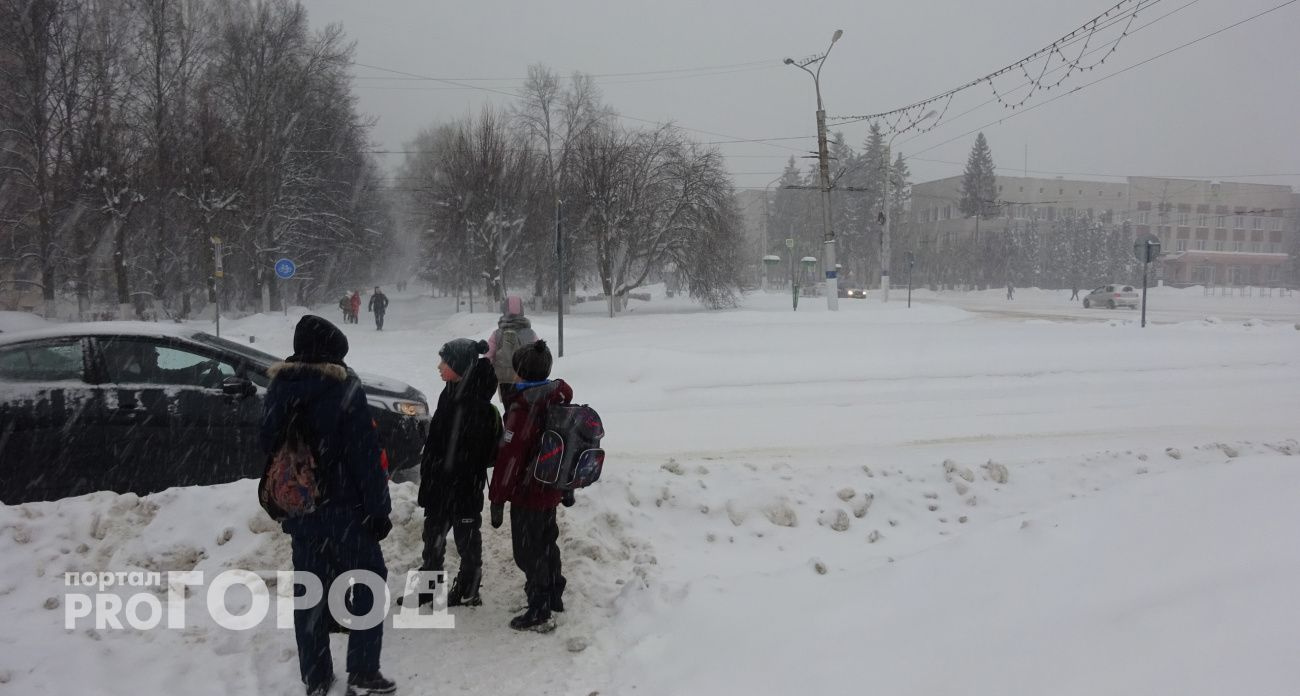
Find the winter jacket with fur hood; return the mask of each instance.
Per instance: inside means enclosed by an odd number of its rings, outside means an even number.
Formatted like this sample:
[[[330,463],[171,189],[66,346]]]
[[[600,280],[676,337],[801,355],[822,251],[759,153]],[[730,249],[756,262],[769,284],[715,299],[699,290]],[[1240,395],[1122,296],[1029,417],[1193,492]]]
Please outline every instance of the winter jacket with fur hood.
[[[487,478],[487,469],[494,465],[496,451],[501,432],[501,417],[491,401],[498,384],[491,364],[486,358],[477,358],[460,382],[448,382],[440,394],[430,424],[429,433],[421,458],[421,480],[418,503],[425,508],[441,503],[445,497],[466,489],[475,489],[480,495]]]
[[[344,366],[334,363],[289,361],[273,365],[269,371],[272,380],[265,396],[260,438],[263,451],[269,455],[278,444],[277,440],[290,413],[300,403],[307,404],[315,437],[325,501],[312,514],[284,521],[283,529],[290,534],[311,533],[329,528],[342,517],[364,525],[366,518],[387,520],[391,509],[387,472],[384,467],[378,434],[367,403],[366,395],[358,377]]]

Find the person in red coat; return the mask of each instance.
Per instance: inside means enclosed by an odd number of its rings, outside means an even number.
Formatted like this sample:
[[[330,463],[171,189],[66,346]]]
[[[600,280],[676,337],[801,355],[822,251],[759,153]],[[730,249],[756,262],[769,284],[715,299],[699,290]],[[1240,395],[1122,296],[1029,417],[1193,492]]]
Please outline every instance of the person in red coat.
[[[511,361],[519,381],[507,396],[504,429],[489,489],[492,527],[499,528],[503,522],[505,503],[509,502],[513,553],[516,564],[526,575],[527,612],[511,619],[510,628],[546,632],[554,629],[551,613],[564,611],[562,597],[566,582],[561,572],[556,508],[563,502],[571,506],[573,498],[562,491],[543,485],[530,476],[530,467],[536,457],[545,424],[547,407],[553,404],[570,403],[573,395],[570,386],[562,380],[548,380],[553,360],[546,343],[540,340],[517,349]]]
[[[361,303],[359,291],[354,291],[350,299],[351,309],[351,314],[350,318],[352,323],[359,323],[359,314]]]

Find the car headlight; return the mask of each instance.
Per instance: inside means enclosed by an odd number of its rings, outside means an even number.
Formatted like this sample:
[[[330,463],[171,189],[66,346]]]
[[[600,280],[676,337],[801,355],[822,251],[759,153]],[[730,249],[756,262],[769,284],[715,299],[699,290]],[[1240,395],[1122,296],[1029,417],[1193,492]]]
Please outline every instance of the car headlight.
[[[397,411],[407,416],[422,416],[428,414],[428,408],[426,404],[418,402],[402,401],[396,401],[394,405]]]

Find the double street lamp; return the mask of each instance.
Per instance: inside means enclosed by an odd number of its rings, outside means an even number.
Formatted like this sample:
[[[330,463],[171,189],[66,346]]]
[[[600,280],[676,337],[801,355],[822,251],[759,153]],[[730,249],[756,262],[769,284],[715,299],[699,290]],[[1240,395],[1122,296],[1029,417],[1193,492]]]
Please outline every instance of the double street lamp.
[[[814,80],[817,102],[817,110],[816,115],[820,180],[823,203],[822,207],[823,215],[824,244],[823,263],[825,271],[827,304],[829,310],[834,311],[838,309],[838,284],[836,267],[835,238],[831,223],[832,214],[830,197],[831,185],[829,171],[829,159],[825,121],[825,113],[821,96],[819,80],[820,72],[830,51],[843,34],[842,30],[836,30],[827,49],[823,54],[798,61],[786,57],[784,64],[796,66],[808,73]],[[815,73],[807,67],[814,63],[818,65]]]

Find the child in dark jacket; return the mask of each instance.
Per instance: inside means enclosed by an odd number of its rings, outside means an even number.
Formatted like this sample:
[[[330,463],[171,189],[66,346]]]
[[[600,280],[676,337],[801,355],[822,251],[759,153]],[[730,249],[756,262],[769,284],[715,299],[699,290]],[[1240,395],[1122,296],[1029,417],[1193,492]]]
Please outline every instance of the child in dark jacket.
[[[554,628],[550,613],[563,611],[562,597],[566,582],[561,570],[556,509],[561,502],[571,504],[563,492],[546,486],[532,479],[528,472],[537,452],[545,425],[547,406],[572,402],[572,389],[562,380],[548,380],[552,364],[552,356],[545,342],[540,340],[517,350],[512,359],[514,370],[520,380],[507,396],[503,435],[489,489],[492,527],[499,528],[503,522],[505,502],[510,503],[512,545],[515,561],[526,577],[525,589],[528,601],[527,612],[511,619],[512,629],[546,632]]]
[[[452,531],[460,560],[460,567],[448,594],[448,606],[481,605],[482,551],[481,525],[487,469],[493,465],[502,427],[500,415],[490,401],[496,390],[496,376],[490,361],[477,356],[487,351],[487,342],[461,338],[448,342],[440,351],[439,374],[446,384],[438,400],[422,456],[419,503],[425,510],[422,571],[443,571],[444,567],[447,533]],[[418,601],[422,604],[432,601],[432,595],[422,594]]]

